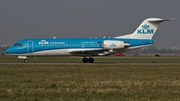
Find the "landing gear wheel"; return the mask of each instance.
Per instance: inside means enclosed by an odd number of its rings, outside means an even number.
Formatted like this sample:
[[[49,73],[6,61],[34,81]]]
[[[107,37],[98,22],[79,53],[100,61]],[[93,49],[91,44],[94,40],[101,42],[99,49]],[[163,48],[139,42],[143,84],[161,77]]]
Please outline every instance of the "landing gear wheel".
[[[28,60],[26,59],[25,58],[24,63],[28,63]]]
[[[94,61],[94,59],[93,58],[89,58],[89,63],[93,63]]]
[[[82,62],[85,63],[89,62],[89,59],[88,58],[84,58],[83,57]]]

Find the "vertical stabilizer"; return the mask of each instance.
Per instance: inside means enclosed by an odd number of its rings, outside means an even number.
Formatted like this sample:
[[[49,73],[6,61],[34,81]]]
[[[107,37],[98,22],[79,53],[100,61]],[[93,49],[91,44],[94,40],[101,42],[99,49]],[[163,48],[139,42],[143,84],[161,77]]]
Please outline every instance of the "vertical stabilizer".
[[[152,38],[159,26],[161,22],[173,20],[174,19],[167,19],[153,18],[149,18],[145,20],[144,20],[141,24],[135,31],[133,34],[131,34],[130,38],[143,39],[152,39]]]

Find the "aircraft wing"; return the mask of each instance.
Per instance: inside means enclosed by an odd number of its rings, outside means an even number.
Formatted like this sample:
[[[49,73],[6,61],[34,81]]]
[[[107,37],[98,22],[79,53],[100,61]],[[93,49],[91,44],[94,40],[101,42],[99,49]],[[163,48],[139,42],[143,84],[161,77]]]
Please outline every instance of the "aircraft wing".
[[[105,51],[101,48],[94,48],[90,49],[71,49],[70,48],[69,53],[87,53],[100,52]]]
[[[96,48],[94,49],[71,49],[70,48],[69,53],[76,55],[80,55],[83,56],[81,55],[88,56],[86,55],[98,56],[102,56],[111,54],[113,53],[109,52],[109,49]]]

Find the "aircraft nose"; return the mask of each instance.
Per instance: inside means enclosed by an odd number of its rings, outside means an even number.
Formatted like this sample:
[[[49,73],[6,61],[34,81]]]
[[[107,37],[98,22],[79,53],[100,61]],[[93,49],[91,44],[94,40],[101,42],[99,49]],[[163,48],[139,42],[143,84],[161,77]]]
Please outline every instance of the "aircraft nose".
[[[11,48],[7,48],[5,52],[8,54],[12,53],[12,49]]]

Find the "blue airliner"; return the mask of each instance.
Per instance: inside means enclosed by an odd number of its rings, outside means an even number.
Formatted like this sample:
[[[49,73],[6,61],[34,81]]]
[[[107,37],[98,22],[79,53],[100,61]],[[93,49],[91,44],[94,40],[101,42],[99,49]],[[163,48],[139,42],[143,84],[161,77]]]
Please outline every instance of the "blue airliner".
[[[12,46],[7,49],[6,52],[7,54],[14,55],[18,56],[18,58],[23,59],[26,64],[28,62],[27,57],[32,56],[80,56],[84,57],[82,60],[83,63],[93,63],[94,61],[93,56],[99,56],[108,55],[131,50],[148,46],[152,45],[154,42],[152,38],[161,22],[173,20],[174,19],[167,19],[153,18],[149,18],[144,20],[141,24],[134,32],[134,33],[116,37],[110,38],[104,38],[106,37],[98,38],[38,38],[24,39],[17,42]]]

